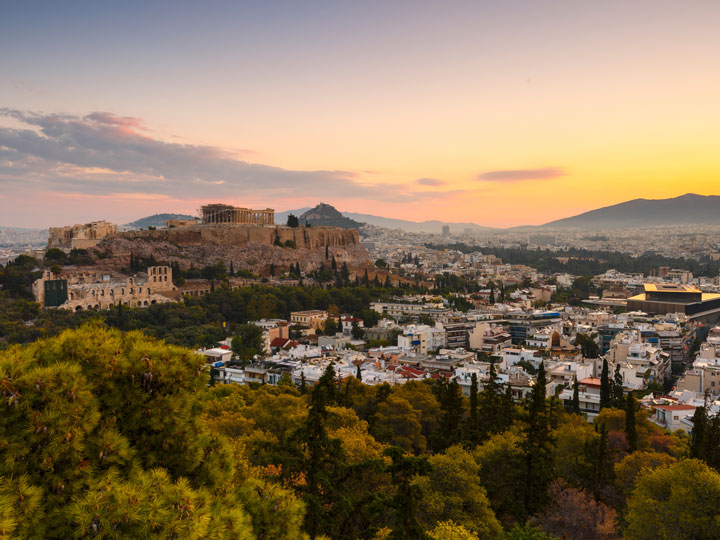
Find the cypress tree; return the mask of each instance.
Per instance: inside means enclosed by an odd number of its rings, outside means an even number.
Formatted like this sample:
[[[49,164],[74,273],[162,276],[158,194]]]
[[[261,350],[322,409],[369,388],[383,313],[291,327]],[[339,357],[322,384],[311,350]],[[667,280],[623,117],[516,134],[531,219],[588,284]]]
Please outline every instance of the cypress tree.
[[[442,412],[432,445],[435,451],[441,451],[451,446],[460,442],[461,438],[460,430],[462,425],[463,409],[463,399],[460,387],[454,380],[449,383],[445,382],[436,388],[439,395],[439,402]]]
[[[473,372],[471,378],[469,405],[469,413],[467,422],[468,426],[467,431],[466,440],[473,446],[479,442],[478,395],[478,381],[476,373]]]
[[[632,453],[637,450],[638,438],[636,422],[636,402],[632,393],[628,393],[626,401],[625,420],[625,432],[628,444],[629,452]]]
[[[577,375],[575,375],[573,379],[573,392],[571,412],[575,414],[581,414],[580,408],[579,395],[579,385],[577,379]]]
[[[613,387],[613,400],[616,407],[622,407],[624,401],[623,382],[623,377],[621,372],[619,362],[615,368],[614,374]]]
[[[701,407],[697,407],[692,419],[693,425],[691,433],[690,454],[692,458],[706,460],[706,453],[708,433],[708,426],[707,409],[703,406]]]
[[[361,367],[359,363],[356,367],[356,378],[358,381],[362,381]]]
[[[329,246],[330,245],[326,244],[325,257],[326,260],[330,259],[329,258]]]
[[[229,267],[229,271],[228,275],[231,277],[234,277],[235,275],[234,265],[232,260],[231,259]]]
[[[608,438],[607,429],[604,423],[595,426],[596,433],[599,433],[599,437],[591,440],[585,444],[585,453],[589,458],[589,466],[588,477],[583,480],[584,487],[593,493],[597,501],[609,485],[611,485],[614,477],[613,462],[612,456],[608,444]]]
[[[553,446],[554,442],[552,438],[546,403],[546,380],[544,362],[542,362],[538,371],[537,379],[527,404],[527,420],[523,430],[524,440],[521,444],[524,456],[525,467],[524,474],[524,509],[526,516],[530,516],[545,506],[548,501],[548,488],[554,477],[553,454]]]
[[[600,409],[612,406],[611,388],[609,378],[609,371],[607,359],[603,358],[603,365],[601,375],[600,405]]]
[[[390,447],[384,451],[384,455],[388,456],[393,460],[389,468],[392,483],[395,488],[395,495],[393,499],[393,504],[396,520],[395,526],[388,539],[395,540],[424,540],[428,538],[418,519],[419,505],[422,494],[420,488],[412,480],[418,476],[425,476],[431,471],[426,457],[407,457],[402,449],[398,447]]]
[[[305,370],[301,371],[300,392],[303,396],[307,391],[307,387],[306,380],[304,373],[304,371]]]
[[[337,502],[336,492],[342,488],[343,451],[339,439],[331,439],[328,435],[326,427],[327,415],[327,407],[337,403],[337,391],[334,366],[330,364],[311,392],[307,418],[303,427],[298,434],[305,448],[301,471],[305,472],[306,483],[303,489],[307,510],[305,518],[305,528],[311,538],[323,533],[330,527],[331,513],[326,509]]]
[[[484,385],[483,390],[478,397],[479,436],[481,440],[487,439],[492,435],[506,431],[512,422],[512,397],[508,402],[508,397],[504,391],[496,373],[494,362],[491,362],[489,370],[488,379]]]

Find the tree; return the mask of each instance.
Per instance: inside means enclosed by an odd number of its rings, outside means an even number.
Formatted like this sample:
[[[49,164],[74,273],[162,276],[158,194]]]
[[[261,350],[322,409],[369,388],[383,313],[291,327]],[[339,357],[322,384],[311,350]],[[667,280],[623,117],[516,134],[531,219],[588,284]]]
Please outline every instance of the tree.
[[[487,381],[484,385],[483,390],[478,397],[479,421],[479,435],[482,441],[493,435],[502,432],[509,428],[513,420],[513,414],[514,404],[511,397],[505,390],[496,373],[494,362],[491,362]]]
[[[334,336],[338,331],[338,324],[336,320],[332,317],[328,317],[325,321],[324,326],[324,334],[328,336]]]
[[[715,539],[720,537],[720,522],[718,511],[720,507],[720,475],[701,461],[693,459],[686,459],[673,464],[646,471],[639,476],[627,506],[627,531],[630,538],[634,540],[675,539],[685,538],[698,540]]]
[[[427,444],[426,438],[422,435],[422,426],[420,422],[420,412],[413,409],[408,400],[396,395],[391,395],[378,404],[376,416],[372,424],[372,432],[378,441],[401,448],[405,451],[420,454],[425,452]]]
[[[609,371],[607,359],[603,358],[601,377],[600,402],[600,408],[609,407],[612,405],[612,391],[609,378]]]
[[[578,415],[581,414],[579,396],[579,386],[576,373],[573,378],[573,394],[571,406],[571,412]]]
[[[361,382],[362,380],[361,364],[357,364],[356,369],[356,379]]]
[[[380,258],[376,260],[374,264],[377,268],[387,268],[388,266],[387,262],[383,259]]]
[[[232,340],[231,345],[231,349],[242,361],[249,361],[255,356],[263,353],[264,349],[263,340],[263,333],[262,328],[250,323],[237,326],[237,334]]]
[[[524,517],[524,501],[522,489],[518,487],[523,485],[524,479],[524,455],[521,448],[522,436],[514,429],[504,433],[495,435],[473,450],[473,455],[480,468],[479,476],[481,484],[485,487],[493,510],[496,515],[503,523],[510,522],[522,521]]]
[[[295,443],[290,445],[292,453],[283,465],[283,475],[290,478],[303,474],[306,482],[301,486],[300,491],[306,504],[305,529],[312,538],[328,531],[332,528],[332,513],[330,509],[343,501],[337,497],[347,486],[342,485],[341,479],[344,474],[344,452],[339,439],[329,437],[327,430],[328,407],[337,402],[337,392],[334,366],[330,364],[314,387],[310,396],[307,419],[302,427],[295,434]]]
[[[629,497],[635,488],[638,477],[644,472],[653,470],[663,466],[667,466],[677,461],[671,456],[663,453],[642,451],[637,451],[626,456],[618,463],[614,464],[615,483],[624,497]]]
[[[505,535],[505,540],[560,540],[558,537],[548,534],[536,527],[529,524],[522,526],[517,525]]]
[[[360,327],[357,321],[353,320],[351,330],[351,334],[353,338],[353,339],[358,340],[362,339],[365,333],[364,329]]]
[[[570,487],[556,480],[552,485],[550,491],[553,502],[538,520],[541,528],[545,531],[566,540],[615,540],[620,538],[615,532],[615,511],[603,504],[593,499],[583,492]]]
[[[476,373],[474,371],[471,376],[471,380],[469,402],[469,413],[466,421],[467,425],[466,432],[466,440],[474,447],[480,441],[480,432],[478,409],[478,381]]]
[[[442,412],[440,416],[439,424],[437,432],[431,441],[431,445],[434,451],[438,452],[462,441],[462,436],[461,431],[463,416],[463,398],[461,390],[457,382],[453,380],[449,383],[444,381],[436,386],[439,404]]]
[[[471,532],[463,526],[455,523],[451,520],[448,521],[438,522],[436,526],[427,534],[431,540],[478,540],[478,536]]]
[[[389,468],[395,492],[392,502],[395,515],[395,526],[389,538],[395,540],[424,540],[426,536],[420,524],[418,517],[419,512],[420,488],[412,480],[419,475],[426,475],[429,471],[429,465],[425,457],[406,457],[402,449],[394,446],[385,450],[384,454],[392,460]]]
[[[287,218],[286,226],[293,228],[298,228],[299,226],[299,221],[298,217],[293,214],[289,214]]]
[[[62,264],[67,260],[67,256],[64,251],[58,248],[51,248],[46,251],[44,257],[45,261],[55,263]]]
[[[624,403],[623,376],[621,372],[620,364],[618,363],[615,367],[613,384],[612,387],[612,393],[614,406],[618,407],[622,407]]]
[[[0,353],[0,436],[3,458],[0,462],[0,518],[8,501],[16,508],[9,517],[15,537],[59,539],[103,534],[103,538],[146,537],[151,523],[155,523],[158,533],[192,538],[249,538],[244,531],[250,521],[231,491],[235,464],[227,441],[209,432],[201,417],[200,395],[209,385],[203,358],[190,351],[155,341],[138,332],[123,333],[94,323],[30,345]],[[222,508],[233,508],[227,515]]]
[[[593,359],[598,357],[600,351],[599,347],[595,341],[592,337],[582,333],[577,333],[575,341],[575,345],[581,347],[581,352],[584,358],[588,358]]]
[[[429,457],[430,473],[426,476],[417,478],[412,482],[420,488],[421,496],[419,507],[421,523],[427,528],[440,521],[451,520],[475,534],[482,540],[492,540],[501,535],[502,529],[492,510],[486,493],[479,481],[479,467],[470,454],[459,446],[452,446],[443,453]]]
[[[627,395],[625,413],[625,432],[628,444],[629,452],[631,453],[638,449],[638,437],[636,421],[636,412],[637,406],[636,401],[632,393],[629,392]]]
[[[524,441],[520,444],[524,455],[524,505],[525,515],[531,515],[544,507],[547,503],[547,491],[553,478],[553,438],[550,432],[550,423],[546,403],[546,382],[544,362],[541,362],[536,381],[527,404],[526,422],[523,428]]]
[[[693,427],[691,433],[690,456],[697,459],[706,460],[707,456],[708,441],[710,433],[706,406],[696,408],[692,419]]]

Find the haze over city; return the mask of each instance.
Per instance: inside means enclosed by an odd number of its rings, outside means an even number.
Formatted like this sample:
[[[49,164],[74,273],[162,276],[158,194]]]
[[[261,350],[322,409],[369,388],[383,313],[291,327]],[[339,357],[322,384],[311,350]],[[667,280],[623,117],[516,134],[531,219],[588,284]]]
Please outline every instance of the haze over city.
[[[156,212],[194,212],[203,203],[218,201],[284,209],[313,206],[322,199],[343,210],[418,220],[466,221],[491,226],[538,224],[639,197],[666,198],[687,193],[718,194],[720,162],[716,126],[720,120],[718,59],[720,6],[717,2],[450,2],[391,2],[151,3],[9,3],[2,8],[0,35],[0,197],[3,226],[45,227],[59,223],[105,219],[121,223]]]

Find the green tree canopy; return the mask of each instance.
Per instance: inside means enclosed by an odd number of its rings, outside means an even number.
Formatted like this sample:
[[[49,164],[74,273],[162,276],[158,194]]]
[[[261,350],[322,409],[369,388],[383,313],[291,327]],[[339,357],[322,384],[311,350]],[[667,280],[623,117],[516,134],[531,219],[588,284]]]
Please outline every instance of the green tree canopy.
[[[707,540],[720,538],[720,475],[702,462],[694,459],[686,459],[670,465],[660,467],[653,470],[648,469],[637,478],[636,486],[628,502],[627,523],[627,531],[630,538],[636,540],[671,540],[683,538],[699,540]]]

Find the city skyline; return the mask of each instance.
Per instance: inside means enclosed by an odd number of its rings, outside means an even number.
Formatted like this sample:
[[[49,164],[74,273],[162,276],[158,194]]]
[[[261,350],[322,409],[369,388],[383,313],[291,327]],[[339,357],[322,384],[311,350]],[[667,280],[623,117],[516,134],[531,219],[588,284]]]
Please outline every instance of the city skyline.
[[[718,137],[713,128],[720,118],[716,100],[720,79],[714,64],[720,45],[715,27],[720,5],[712,2],[644,2],[583,5],[574,2],[438,3],[434,2],[267,4],[130,3],[112,7],[84,3],[8,6],[0,23],[0,47],[9,52],[0,59],[0,204],[4,226],[44,226],[104,218],[121,224],[157,212],[193,212],[203,203],[220,201],[285,210],[327,202],[343,210],[418,221],[429,219],[470,222],[496,227],[535,225],[636,198],[668,198],[688,193],[718,195]]]

